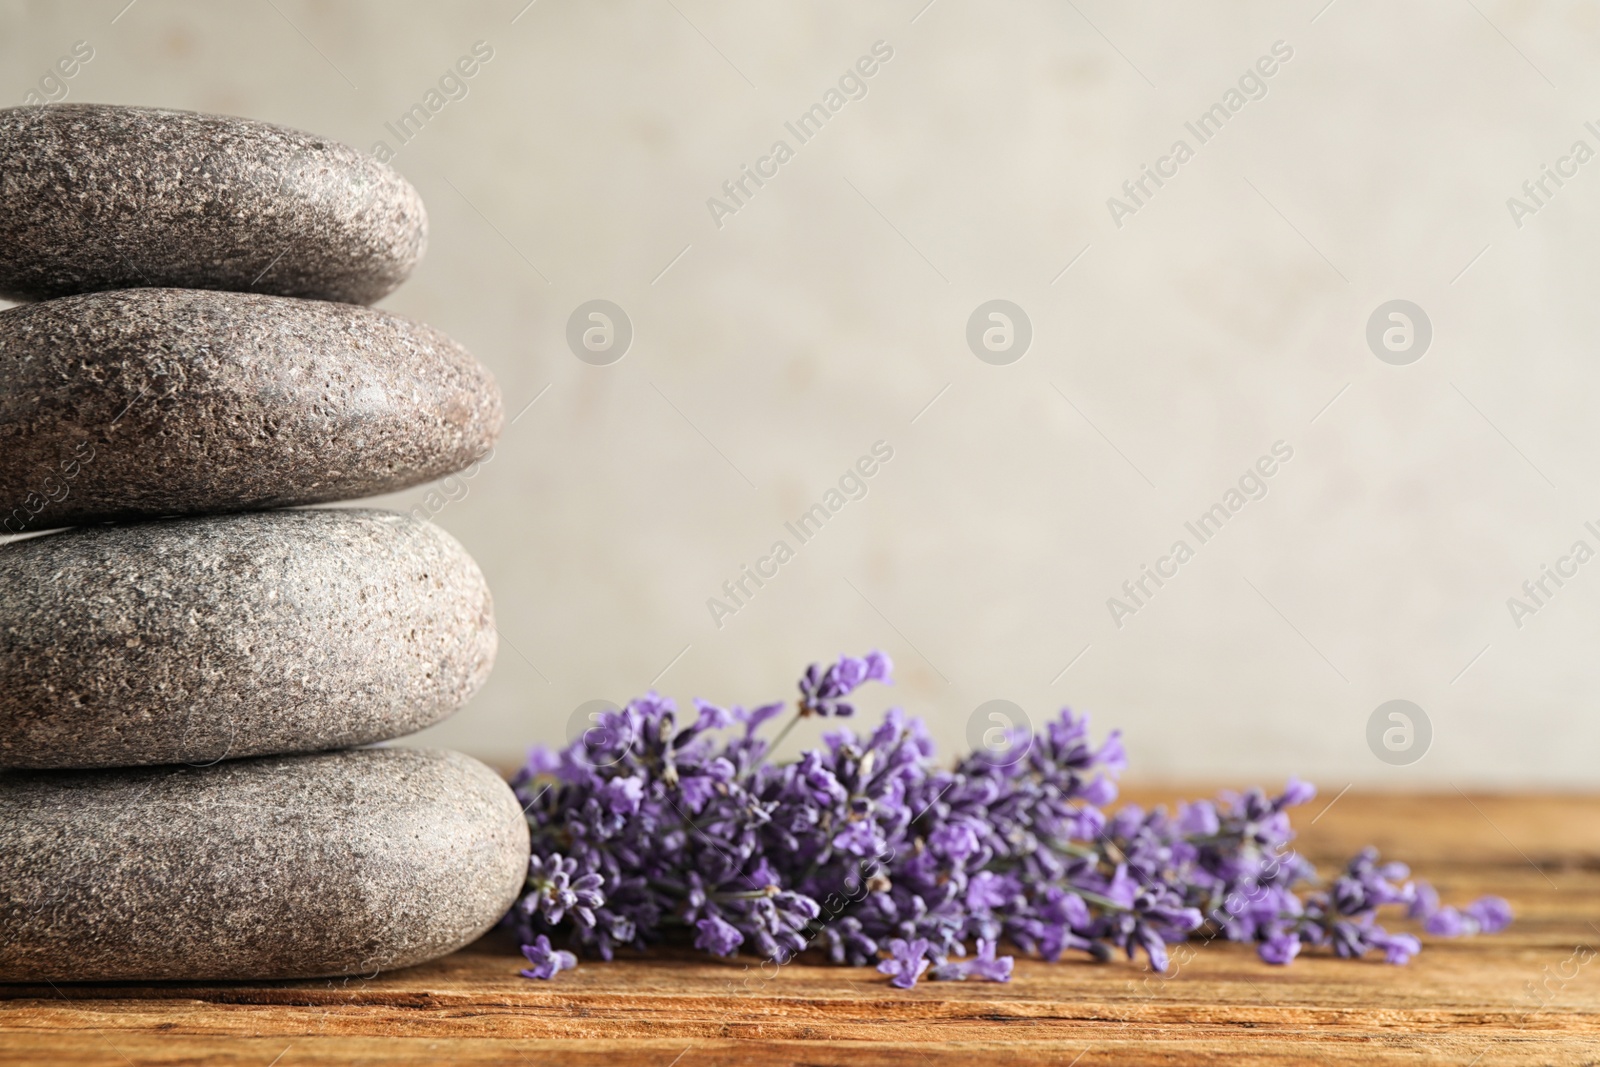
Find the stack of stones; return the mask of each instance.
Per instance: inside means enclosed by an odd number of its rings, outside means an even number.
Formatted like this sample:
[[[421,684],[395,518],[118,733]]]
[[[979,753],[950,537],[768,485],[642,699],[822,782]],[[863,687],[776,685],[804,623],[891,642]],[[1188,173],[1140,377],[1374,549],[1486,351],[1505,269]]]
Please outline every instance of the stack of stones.
[[[392,170],[337,142],[264,123],[182,112],[87,104],[0,109],[0,297],[25,303],[0,313],[0,533],[31,534],[0,546],[0,980],[279,978],[371,973],[444,955],[483,934],[515,900],[527,865],[528,829],[512,792],[490,769],[457,753],[361,746],[399,737],[449,717],[484,683],[496,648],[490,596],[479,569],[458,543],[433,525],[388,511],[297,507],[396,491],[464,469],[488,452],[503,420],[496,384],[466,350],[433,329],[366,306],[400,285],[424,249],[426,221],[418,193]]]

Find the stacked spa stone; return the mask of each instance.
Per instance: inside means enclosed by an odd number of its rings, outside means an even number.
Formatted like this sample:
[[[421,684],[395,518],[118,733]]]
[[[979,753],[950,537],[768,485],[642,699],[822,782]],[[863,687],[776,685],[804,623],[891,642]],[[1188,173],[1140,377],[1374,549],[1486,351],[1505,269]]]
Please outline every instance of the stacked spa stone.
[[[173,111],[65,104],[0,111],[0,297],[25,303],[0,313],[0,533],[43,534],[0,543],[0,855],[0,980],[271,978],[368,973],[434,958],[477,938],[505,912],[523,883],[529,833],[513,794],[487,767],[454,752],[357,747],[409,734],[452,715],[484,682],[496,651],[490,598],[480,571],[458,543],[431,524],[383,510],[289,508],[391,492],[463,469],[489,450],[503,417],[494,380],[464,349],[433,329],[366,306],[400,284],[423,251],[426,219],[417,193],[393,171],[339,143],[263,123]]]

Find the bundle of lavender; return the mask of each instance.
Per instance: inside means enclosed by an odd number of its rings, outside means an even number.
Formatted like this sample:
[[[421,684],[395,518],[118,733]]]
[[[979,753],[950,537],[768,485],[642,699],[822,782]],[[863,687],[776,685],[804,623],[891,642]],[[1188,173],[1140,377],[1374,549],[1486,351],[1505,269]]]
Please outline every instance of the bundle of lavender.
[[[1041,732],[1013,731],[997,749],[973,752],[949,770],[937,766],[924,723],[893,707],[868,735],[839,729],[789,763],[767,758],[801,718],[854,716],[853,693],[866,682],[890,682],[890,660],[877,652],[805,671],[795,712],[770,743],[758,735],[786,704],[724,708],[697,700],[694,721],[680,726],[674,703],[653,693],[600,717],[593,728],[559,752],[538,746],[513,784],[531,822],[532,852],[526,891],[507,918],[522,939],[530,977],[548,978],[577,964],[575,950],[610,960],[618,946],[644,947],[676,931],[718,957],[753,952],[781,964],[812,947],[841,964],[875,964],[897,988],[911,988],[919,978],[1010,980],[1013,958],[996,954],[1002,942],[1052,962],[1072,950],[1103,960],[1143,952],[1157,972],[1168,969],[1167,945],[1198,937],[1253,942],[1265,962],[1286,965],[1305,947],[1326,948],[1346,959],[1380,951],[1390,963],[1405,963],[1421,949],[1418,938],[1377,925],[1379,908],[1398,907],[1438,937],[1501,930],[1512,918],[1505,900],[1488,896],[1459,909],[1442,905],[1432,888],[1365,848],[1326,886],[1295,851],[1287,809],[1311,800],[1315,788],[1293,778],[1275,798],[1258,789],[1147,811],[1131,803],[1108,813],[1126,757],[1116,730],[1094,748],[1086,718],[1065,710]]]

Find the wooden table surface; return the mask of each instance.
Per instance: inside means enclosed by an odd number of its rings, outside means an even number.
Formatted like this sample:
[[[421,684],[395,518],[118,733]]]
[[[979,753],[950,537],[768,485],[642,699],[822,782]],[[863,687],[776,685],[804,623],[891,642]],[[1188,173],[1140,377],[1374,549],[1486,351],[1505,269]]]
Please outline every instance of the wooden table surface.
[[[895,991],[875,971],[797,963],[763,972],[754,960],[723,962],[681,953],[604,964],[590,961],[548,983],[521,979],[514,946],[495,935],[435,963],[371,978],[257,983],[0,985],[0,1064],[236,1064],[240,1065],[490,1063],[689,1067],[717,1064],[1079,1064],[1335,1064],[1576,1065],[1600,1063],[1600,797],[1463,795],[1387,796],[1350,791],[1309,826],[1323,800],[1302,809],[1300,846],[1323,869],[1369,842],[1410,863],[1452,902],[1495,891],[1512,901],[1518,920],[1504,935],[1453,941],[1429,940],[1421,956],[1405,967],[1304,956],[1288,968],[1267,967],[1246,947],[1215,943],[1178,951],[1176,973],[1162,978],[1135,963],[1019,962],[1011,984],[925,982],[910,992]]]

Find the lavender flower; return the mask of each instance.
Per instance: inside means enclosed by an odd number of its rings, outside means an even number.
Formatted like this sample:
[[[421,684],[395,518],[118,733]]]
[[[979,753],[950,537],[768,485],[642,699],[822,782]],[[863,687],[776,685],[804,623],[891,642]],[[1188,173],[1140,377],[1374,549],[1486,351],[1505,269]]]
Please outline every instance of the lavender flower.
[[[1512,910],[1508,902],[1498,896],[1488,895],[1478,899],[1463,909],[1465,917],[1478,925],[1477,933],[1493,934],[1509,926],[1513,918]]]
[[[559,971],[574,968],[577,964],[576,956],[570,952],[562,950],[553,950],[546,935],[538,935],[533,942],[522,946],[522,952],[532,966],[519,972],[525,977],[549,980]]]
[[[977,977],[987,981],[1008,982],[1011,978],[1014,962],[1012,956],[996,957],[996,943],[992,940],[981,938],[976,941],[977,953],[975,958],[968,960],[947,961],[937,965],[933,968],[931,977],[937,980],[964,980],[969,977]]]
[[[1408,917],[1423,919],[1426,932],[1435,936],[1448,937],[1468,936],[1480,933],[1495,933],[1509,925],[1512,917],[1509,903],[1496,896],[1484,896],[1460,909],[1450,906],[1441,906],[1437,893],[1429,883],[1419,882],[1415,884],[1415,898],[1408,909]]]
[[[878,964],[877,971],[890,975],[890,984],[901,989],[911,989],[930,965],[927,955],[932,946],[926,939],[907,940],[896,937],[888,943],[889,957]]]
[[[1278,933],[1263,941],[1258,949],[1258,955],[1267,963],[1278,965],[1286,965],[1292,961],[1299,952],[1302,945],[1301,938],[1291,933]]]
[[[801,714],[842,717],[854,715],[854,706],[843,700],[867,681],[889,681],[892,664],[885,654],[875,651],[862,658],[843,656],[834,664],[824,669],[815,663],[810,666],[799,681]]]
[[[734,954],[745,939],[743,934],[735,927],[717,915],[711,915],[695,923],[697,934],[694,942],[695,947],[719,956],[727,957]]]
[[[832,730],[820,746],[781,764],[769,756],[801,718],[853,718],[856,692],[869,681],[889,682],[889,659],[876,652],[806,669],[795,712],[769,743],[760,733],[785,705],[724,708],[699,700],[684,724],[674,703],[652,692],[600,717],[582,738],[558,752],[536,748],[513,785],[527,812],[533,847],[525,893],[505,920],[519,935],[533,977],[548,978],[576,963],[576,952],[552,949],[551,936],[600,959],[674,937],[719,957],[752,952],[780,964],[811,948],[837,963],[877,966],[900,989],[920,979],[1009,981],[1014,957],[997,954],[1001,939],[1047,961],[1078,951],[1098,960],[1141,955],[1159,972],[1169,967],[1169,945],[1197,936],[1253,943],[1263,961],[1282,966],[1310,948],[1352,958],[1380,952],[1391,963],[1405,963],[1421,948],[1418,938],[1377,924],[1381,909],[1401,909],[1433,936],[1493,933],[1511,921],[1507,902],[1490,896],[1459,908],[1442,905],[1432,887],[1366,849],[1325,886],[1295,849],[1288,810],[1313,798],[1315,788],[1292,777],[1275,797],[1259,789],[1147,811],[1132,804],[1110,811],[1127,757],[1116,731],[1095,746],[1087,717],[1065,710],[1036,734],[1014,733],[1003,752],[974,753],[947,770],[937,766],[924,723],[893,707],[871,731]]]
[[[595,924],[594,909],[605,903],[600,888],[602,880],[598,873],[591,872],[574,879],[577,869],[576,860],[563,858],[559,852],[545,857],[534,855],[530,858],[526,892],[519,902],[520,907],[530,913],[536,911],[550,925],[559,924],[570,909],[581,924],[591,927]]]

